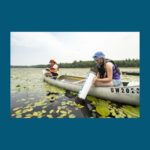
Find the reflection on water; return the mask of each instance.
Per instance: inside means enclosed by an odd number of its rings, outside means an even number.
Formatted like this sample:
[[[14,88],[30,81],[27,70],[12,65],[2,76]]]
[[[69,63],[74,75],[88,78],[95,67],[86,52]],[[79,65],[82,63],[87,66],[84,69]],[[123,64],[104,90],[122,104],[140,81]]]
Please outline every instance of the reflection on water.
[[[86,118],[93,117],[91,110],[88,109],[87,104],[90,102],[86,102],[84,106],[79,105],[76,105],[74,101],[75,95],[71,94],[70,92],[66,91],[65,94],[61,93],[61,94],[53,92],[42,93],[38,93],[34,91],[35,92],[22,92],[16,93],[11,95],[11,111],[12,117],[23,118]]]
[[[75,104],[74,99],[77,93],[70,92],[63,89],[52,86],[47,83],[43,82],[42,73],[42,69],[36,69],[31,68],[27,69],[11,69],[11,117],[14,118],[92,118],[99,117],[103,118],[110,117],[116,118],[118,117],[123,118],[127,117],[130,118],[139,117],[139,109],[137,106],[136,108],[127,106],[114,103],[105,101],[101,101],[93,97],[88,97],[85,102],[85,106]],[[76,68],[78,69],[60,69],[59,74],[64,74],[78,76],[86,77],[89,70],[88,68],[82,69]],[[130,81],[139,81],[139,76],[130,76],[124,75],[126,76],[122,76],[123,80]],[[101,106],[99,110],[99,106]]]

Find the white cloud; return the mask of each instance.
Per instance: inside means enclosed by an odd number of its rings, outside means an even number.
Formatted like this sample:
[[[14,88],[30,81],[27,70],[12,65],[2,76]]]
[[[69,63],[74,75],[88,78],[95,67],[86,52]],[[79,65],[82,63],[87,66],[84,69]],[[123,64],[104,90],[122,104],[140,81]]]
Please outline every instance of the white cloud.
[[[108,58],[117,59],[135,58],[139,58],[139,32],[11,32],[11,65],[25,65],[46,64],[52,58],[59,62],[71,62],[75,60],[92,60],[92,56],[95,52],[100,50],[104,52]]]

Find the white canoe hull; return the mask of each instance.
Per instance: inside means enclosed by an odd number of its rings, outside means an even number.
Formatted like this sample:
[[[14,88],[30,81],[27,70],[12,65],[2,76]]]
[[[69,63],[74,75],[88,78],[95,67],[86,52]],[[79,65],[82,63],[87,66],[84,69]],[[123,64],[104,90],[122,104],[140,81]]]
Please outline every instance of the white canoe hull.
[[[110,87],[96,87],[92,86],[89,91],[88,94],[89,95],[97,97],[102,99],[109,100],[117,102],[122,103],[133,105],[139,105],[139,94],[140,90],[139,86],[128,86]],[[44,75],[44,81],[45,81],[52,85],[72,91],[77,92],[80,90],[82,85],[81,84],[77,84],[74,82],[64,82],[64,80],[55,79],[57,80],[55,80],[49,77],[45,77]]]

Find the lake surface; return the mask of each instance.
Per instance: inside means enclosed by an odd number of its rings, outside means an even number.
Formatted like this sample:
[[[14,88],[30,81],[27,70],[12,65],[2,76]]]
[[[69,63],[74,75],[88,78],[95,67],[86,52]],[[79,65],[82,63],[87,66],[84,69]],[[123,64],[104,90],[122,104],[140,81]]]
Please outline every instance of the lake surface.
[[[77,105],[74,101],[75,97],[77,93],[72,92],[59,88],[52,86],[47,83],[43,81],[42,69],[38,68],[12,68],[11,71],[11,85],[10,83],[11,89],[11,114],[10,114],[12,118],[139,118],[140,114],[139,113],[139,107],[137,107],[115,103],[109,101],[99,100],[92,96],[88,96],[84,105]],[[90,69],[88,68],[78,68],[72,69],[64,68],[59,70],[59,74],[70,75],[85,77]],[[139,76],[132,76],[122,75],[122,81],[132,81],[139,82]],[[126,71],[139,72],[139,68],[121,68],[120,71]],[[103,111],[99,111],[98,106],[102,106],[100,107],[103,108]]]

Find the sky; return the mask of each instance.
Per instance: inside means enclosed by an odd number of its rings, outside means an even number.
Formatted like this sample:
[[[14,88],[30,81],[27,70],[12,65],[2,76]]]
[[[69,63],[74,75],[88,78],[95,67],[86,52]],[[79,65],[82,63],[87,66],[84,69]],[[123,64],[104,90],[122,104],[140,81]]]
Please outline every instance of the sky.
[[[88,60],[93,60],[92,56],[93,56],[96,51],[101,51],[105,54],[107,58],[114,60],[137,59],[139,59],[140,49],[140,33],[138,32],[11,32],[11,44],[10,42],[11,47],[10,51],[11,57],[11,65],[29,65],[48,64],[50,59],[54,59],[58,63],[70,63],[76,60],[76,61],[83,60],[81,61]]]

